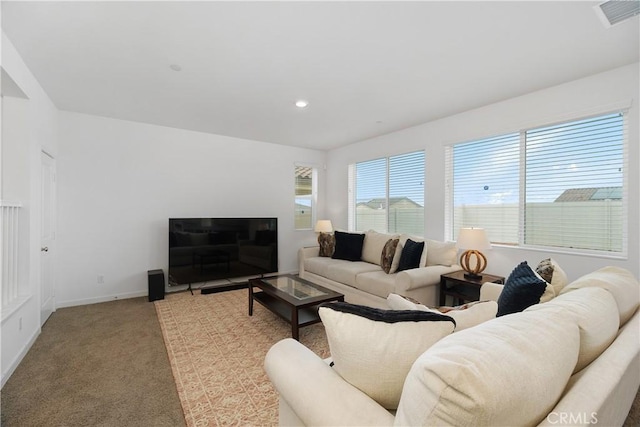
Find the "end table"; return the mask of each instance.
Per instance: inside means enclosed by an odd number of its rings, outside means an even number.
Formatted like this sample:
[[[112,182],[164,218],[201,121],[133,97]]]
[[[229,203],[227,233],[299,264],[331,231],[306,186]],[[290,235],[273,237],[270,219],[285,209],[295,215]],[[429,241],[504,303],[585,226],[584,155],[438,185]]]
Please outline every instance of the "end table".
[[[463,270],[441,275],[440,288],[439,305],[444,306],[446,302],[446,296],[452,296],[454,305],[466,302],[475,301],[479,300],[480,294],[480,289],[483,283],[488,282],[504,284],[505,277],[486,274],[482,274],[481,279],[470,279],[463,276],[466,272]]]

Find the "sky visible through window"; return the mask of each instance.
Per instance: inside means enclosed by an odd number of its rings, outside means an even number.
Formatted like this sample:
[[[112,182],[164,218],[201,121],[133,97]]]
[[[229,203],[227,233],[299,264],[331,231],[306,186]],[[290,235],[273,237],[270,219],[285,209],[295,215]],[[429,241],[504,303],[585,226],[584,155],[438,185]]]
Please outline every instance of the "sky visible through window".
[[[526,143],[525,190],[527,203],[554,202],[565,190],[581,188],[602,188],[623,187],[624,133],[624,120],[621,113],[602,116],[525,131]],[[520,196],[520,132],[493,137],[453,146],[454,160],[454,206],[475,205],[518,204]],[[408,177],[418,161],[424,165],[424,151],[389,157],[389,198],[406,197],[424,207],[424,175],[421,173]],[[356,203],[364,203],[376,199],[385,199],[387,192],[387,158],[382,158],[356,164]]]
[[[526,198],[528,203],[553,202],[566,190],[577,188],[621,187],[623,182],[623,118],[620,113],[526,131]],[[454,150],[454,205],[517,204],[519,200],[520,152],[520,133],[455,145]]]
[[[395,156],[389,158],[389,198],[406,197],[424,207],[424,151],[417,152]],[[368,202],[374,199],[385,199],[387,191],[386,183],[387,179],[387,158],[383,158],[356,164],[356,203]]]

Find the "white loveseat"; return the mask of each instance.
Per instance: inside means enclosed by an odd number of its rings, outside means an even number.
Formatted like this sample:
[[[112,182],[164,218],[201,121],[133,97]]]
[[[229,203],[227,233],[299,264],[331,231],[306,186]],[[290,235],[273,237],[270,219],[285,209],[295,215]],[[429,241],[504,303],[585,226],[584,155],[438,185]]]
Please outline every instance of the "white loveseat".
[[[438,300],[438,292],[441,275],[462,269],[456,262],[457,253],[454,243],[419,238],[413,236],[388,234],[369,231],[365,233],[361,261],[349,261],[341,259],[334,259],[329,256],[319,256],[319,246],[301,248],[298,253],[300,277],[343,294],[348,302],[374,307],[385,308],[387,295],[394,293],[413,298],[429,306],[435,306]],[[388,274],[381,268],[381,255],[384,245],[391,239],[398,239],[399,243],[395,254],[393,263],[397,266],[407,239],[425,243],[419,267],[405,270]]]
[[[265,368],[280,397],[279,425],[457,425],[519,426],[524,425],[623,425],[640,385],[640,315],[638,311],[640,300],[640,287],[636,278],[623,268],[607,267],[584,276],[569,284],[551,301],[534,305],[521,312],[502,316],[444,337],[422,353],[412,365],[404,382],[397,411],[389,411],[341,377],[334,369],[299,342],[290,339],[282,340],[271,348],[265,359]],[[500,295],[500,285],[490,285],[492,289],[483,289],[483,297]]]

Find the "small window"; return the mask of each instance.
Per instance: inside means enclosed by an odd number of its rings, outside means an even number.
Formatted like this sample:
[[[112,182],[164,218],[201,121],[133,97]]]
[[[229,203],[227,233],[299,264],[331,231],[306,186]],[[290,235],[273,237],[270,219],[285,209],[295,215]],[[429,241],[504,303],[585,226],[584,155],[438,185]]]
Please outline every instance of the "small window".
[[[302,166],[295,166],[295,202],[294,221],[296,230],[305,230],[313,228],[315,217],[315,209],[314,209],[316,194],[316,169],[312,167]]]

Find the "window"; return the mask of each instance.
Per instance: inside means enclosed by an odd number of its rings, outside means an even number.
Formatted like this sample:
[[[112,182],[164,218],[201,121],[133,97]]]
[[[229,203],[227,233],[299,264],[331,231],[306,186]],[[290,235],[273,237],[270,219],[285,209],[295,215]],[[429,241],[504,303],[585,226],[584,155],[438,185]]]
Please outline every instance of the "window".
[[[624,233],[626,217],[624,209],[626,193],[624,174],[626,158],[626,119],[623,113],[610,114],[527,130],[494,138],[454,145],[447,150],[447,172],[452,182],[448,203],[451,235],[454,239],[461,227],[485,227],[492,242],[497,243],[563,248],[621,254],[625,252]]]
[[[349,205],[349,230],[364,231],[371,229],[382,232],[405,233],[419,235],[424,235],[424,151],[410,153],[358,163],[350,166],[350,189],[351,199]]]
[[[459,228],[480,227],[485,228],[490,239],[495,243],[518,244],[519,167],[519,134],[515,133],[493,138],[455,145],[453,149],[453,222],[454,236],[457,237]]]
[[[317,173],[315,168],[304,166],[295,166],[295,210],[294,214],[295,230],[301,230],[312,229],[315,218],[315,213],[314,209],[316,194],[316,177]]]

